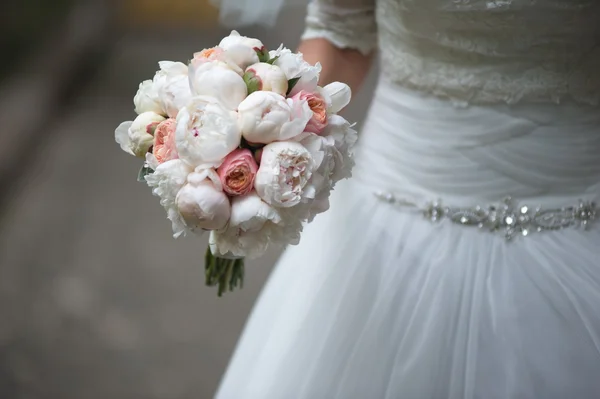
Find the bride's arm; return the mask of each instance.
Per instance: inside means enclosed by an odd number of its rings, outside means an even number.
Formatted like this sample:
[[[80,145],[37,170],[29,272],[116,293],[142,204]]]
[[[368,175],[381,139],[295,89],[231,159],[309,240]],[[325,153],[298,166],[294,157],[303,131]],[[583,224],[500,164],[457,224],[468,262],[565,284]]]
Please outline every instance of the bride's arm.
[[[325,84],[335,80],[347,83],[356,92],[368,73],[376,46],[377,40],[375,17],[375,0],[312,0],[308,7],[308,12],[303,40],[299,47],[299,51],[303,53],[306,60],[311,63],[321,62],[322,68],[320,83]]]

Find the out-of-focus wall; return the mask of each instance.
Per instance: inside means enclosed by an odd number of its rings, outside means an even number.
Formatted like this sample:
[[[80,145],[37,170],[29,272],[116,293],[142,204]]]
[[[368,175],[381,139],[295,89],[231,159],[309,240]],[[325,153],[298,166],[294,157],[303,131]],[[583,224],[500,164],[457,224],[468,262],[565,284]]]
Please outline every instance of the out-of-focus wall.
[[[158,26],[163,29],[169,29],[185,27],[195,29],[205,29],[217,26],[218,9],[210,4],[210,0],[124,0],[118,5],[121,18],[129,24],[139,27]]]
[[[2,63],[0,63],[0,77],[6,77],[9,73],[14,72],[14,68],[18,65],[29,52],[34,51],[41,41],[49,34],[53,33],[65,20],[75,0],[3,0],[2,5],[2,11],[0,15],[0,52],[4,54]]]

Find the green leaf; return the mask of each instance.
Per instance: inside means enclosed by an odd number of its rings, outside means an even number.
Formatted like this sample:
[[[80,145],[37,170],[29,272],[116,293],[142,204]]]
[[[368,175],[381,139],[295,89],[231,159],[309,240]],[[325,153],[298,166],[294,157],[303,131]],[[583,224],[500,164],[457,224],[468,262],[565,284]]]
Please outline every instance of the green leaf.
[[[154,171],[146,165],[144,164],[140,170],[138,174],[137,180],[140,182],[145,182],[145,176],[146,176],[153,173]]]
[[[274,57],[268,60],[267,62],[268,64],[273,65],[274,63],[275,62],[276,62],[279,57],[280,59],[280,56],[275,56],[277,57]]]
[[[261,49],[255,48],[254,49],[256,53],[258,56],[260,62],[268,62],[270,58],[269,52],[265,46],[264,45]]]
[[[243,78],[243,79],[246,84],[248,92],[248,95],[256,91],[260,91],[262,88],[262,81],[257,77],[253,70],[249,70],[248,72],[244,73]]]
[[[286,94],[289,95],[292,90],[293,89],[300,79],[300,77],[296,77],[298,78],[295,78],[288,80],[288,89]]]

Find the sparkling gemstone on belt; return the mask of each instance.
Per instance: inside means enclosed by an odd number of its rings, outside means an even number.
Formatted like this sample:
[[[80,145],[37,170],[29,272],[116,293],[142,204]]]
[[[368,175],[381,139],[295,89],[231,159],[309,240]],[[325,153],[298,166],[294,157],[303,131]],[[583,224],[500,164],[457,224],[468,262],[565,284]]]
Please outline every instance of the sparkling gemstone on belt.
[[[403,208],[411,208],[419,211],[424,217],[433,222],[447,220],[453,223],[466,226],[472,226],[502,234],[509,240],[517,236],[526,236],[535,232],[552,231],[567,228],[581,228],[586,229],[596,218],[596,203],[580,201],[578,204],[560,208],[551,208],[533,207],[523,204],[518,204],[509,197],[497,204],[491,204],[483,206],[463,207],[454,207],[446,206],[440,201],[433,202],[424,206],[419,206],[412,202],[401,199],[390,193],[384,192],[376,192],[376,197],[390,204]]]

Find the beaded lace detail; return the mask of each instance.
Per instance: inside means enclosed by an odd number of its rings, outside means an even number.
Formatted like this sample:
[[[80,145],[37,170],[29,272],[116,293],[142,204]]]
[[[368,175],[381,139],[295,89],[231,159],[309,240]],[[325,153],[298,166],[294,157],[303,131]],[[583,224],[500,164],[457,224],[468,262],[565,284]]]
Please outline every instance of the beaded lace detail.
[[[375,48],[377,31],[383,73],[392,81],[407,87],[464,103],[558,102],[569,99],[592,105],[600,105],[600,1],[593,0],[314,0],[309,9],[305,37],[325,37],[340,47],[355,48],[366,54]]]
[[[502,234],[508,241],[517,236],[527,236],[535,232],[553,231],[568,228],[578,228],[587,229],[596,218],[596,203],[580,201],[579,204],[560,208],[551,208],[545,209],[538,206],[534,207],[524,204],[517,205],[510,197],[500,203],[467,207],[452,207],[446,206],[440,201],[433,202],[421,207],[416,204],[397,197],[391,193],[381,192],[375,192],[376,197],[390,204],[401,208],[417,210],[427,219],[433,222],[440,222],[446,220],[459,225],[477,227],[488,231]]]

